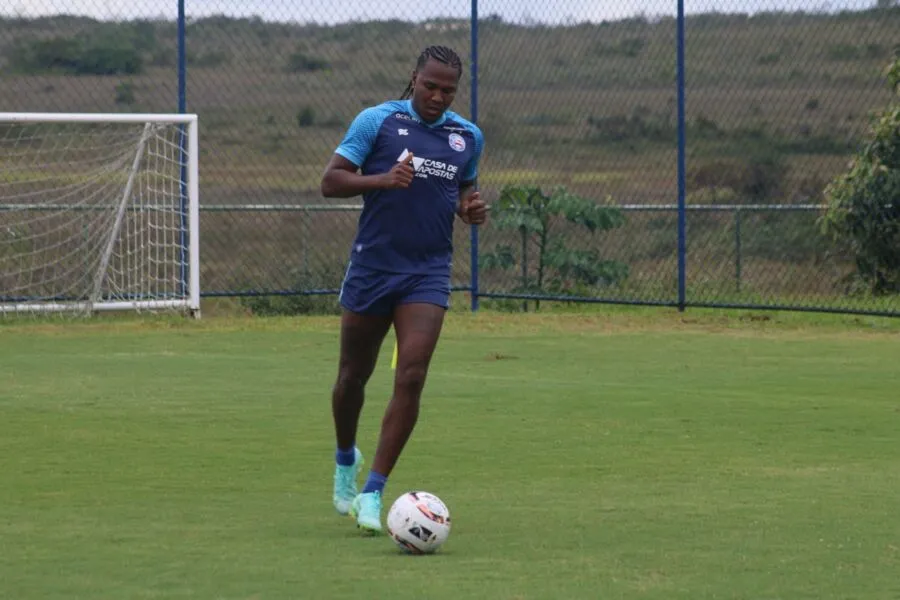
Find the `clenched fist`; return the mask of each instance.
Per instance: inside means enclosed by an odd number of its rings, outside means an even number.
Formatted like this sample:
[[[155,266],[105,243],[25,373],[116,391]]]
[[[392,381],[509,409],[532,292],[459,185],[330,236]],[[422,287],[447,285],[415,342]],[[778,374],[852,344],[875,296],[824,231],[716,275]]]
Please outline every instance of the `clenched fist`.
[[[468,224],[481,225],[485,223],[487,219],[487,208],[486,203],[482,200],[478,191],[470,191],[467,195],[461,198],[458,209],[458,213],[464,223]]]
[[[384,187],[387,189],[401,189],[408,188],[414,177],[415,173],[413,165],[413,154],[411,151],[406,158],[398,163],[388,172],[383,175],[384,181]]]

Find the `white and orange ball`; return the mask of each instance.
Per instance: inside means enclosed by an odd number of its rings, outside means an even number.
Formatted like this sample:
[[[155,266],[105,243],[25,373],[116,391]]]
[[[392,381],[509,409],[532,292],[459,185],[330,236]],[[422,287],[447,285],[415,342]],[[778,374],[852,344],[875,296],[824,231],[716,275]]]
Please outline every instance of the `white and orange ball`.
[[[445,503],[436,495],[423,491],[412,491],[403,494],[392,504],[387,516],[387,526],[389,535],[398,546],[405,552],[413,554],[429,554],[434,552],[444,544],[449,536],[451,525],[450,513]]]

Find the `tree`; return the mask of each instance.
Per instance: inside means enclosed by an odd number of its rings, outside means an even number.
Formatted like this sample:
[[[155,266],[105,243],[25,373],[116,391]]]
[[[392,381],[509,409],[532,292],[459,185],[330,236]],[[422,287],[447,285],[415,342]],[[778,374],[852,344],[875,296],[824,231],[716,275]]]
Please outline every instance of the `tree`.
[[[834,240],[848,248],[855,258],[857,275],[872,294],[880,294],[900,292],[900,99],[880,113],[874,116],[869,139],[850,165],[849,170],[833,180],[825,190],[828,206],[821,223],[824,232],[831,235]],[[886,74],[891,89],[900,98],[900,55],[888,67]]]
[[[596,250],[589,248],[575,248],[556,224],[563,221],[587,231],[589,235],[621,227],[625,221],[622,210],[608,203],[604,204],[570,193],[560,186],[547,195],[538,186],[507,186],[502,189],[498,202],[491,207],[493,226],[501,230],[517,230],[521,237],[520,253],[510,245],[499,245],[481,256],[481,267],[486,270],[509,270],[518,265],[521,270],[521,280],[517,292],[535,294],[580,295],[588,293],[591,287],[616,284],[628,276],[628,266],[617,261],[601,259]],[[530,269],[528,251],[529,243],[537,246],[537,264],[533,275]]]

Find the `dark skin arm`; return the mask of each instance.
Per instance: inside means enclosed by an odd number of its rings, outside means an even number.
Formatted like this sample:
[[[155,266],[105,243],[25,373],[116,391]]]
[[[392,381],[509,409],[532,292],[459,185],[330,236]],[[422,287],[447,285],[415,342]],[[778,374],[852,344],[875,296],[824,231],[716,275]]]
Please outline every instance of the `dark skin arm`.
[[[486,204],[480,197],[480,192],[476,190],[477,181],[472,181],[461,184],[459,194],[460,200],[458,210],[458,214],[464,223],[478,225],[484,224],[487,218],[487,208]]]
[[[326,168],[321,183],[321,191],[324,197],[347,198],[357,196],[376,189],[395,189],[408,188],[414,176],[413,153],[403,162],[399,162],[387,173],[371,175],[363,175],[358,172],[358,166],[339,154],[334,154]],[[482,225],[487,219],[487,207],[476,188],[476,181],[465,182],[460,186],[458,214],[465,224]]]
[[[369,191],[379,189],[396,189],[409,187],[414,175],[412,164],[413,156],[411,152],[408,159],[402,163],[398,163],[387,173],[371,175],[363,175],[358,172],[358,167],[349,160],[338,154],[334,154],[326,167],[321,183],[321,191],[324,197],[347,198],[357,196]]]

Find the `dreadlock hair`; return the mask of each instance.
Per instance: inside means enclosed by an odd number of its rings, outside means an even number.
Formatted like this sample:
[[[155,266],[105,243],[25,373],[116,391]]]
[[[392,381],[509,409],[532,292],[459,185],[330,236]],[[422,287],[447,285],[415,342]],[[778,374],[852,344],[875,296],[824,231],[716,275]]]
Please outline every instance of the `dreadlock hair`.
[[[416,65],[416,72],[420,71],[425,65],[429,59],[438,61],[458,70],[460,78],[462,76],[463,68],[461,58],[451,49],[444,46],[435,45],[427,47],[419,56]],[[411,78],[400,99],[403,100],[410,98],[414,88],[413,79]]]

